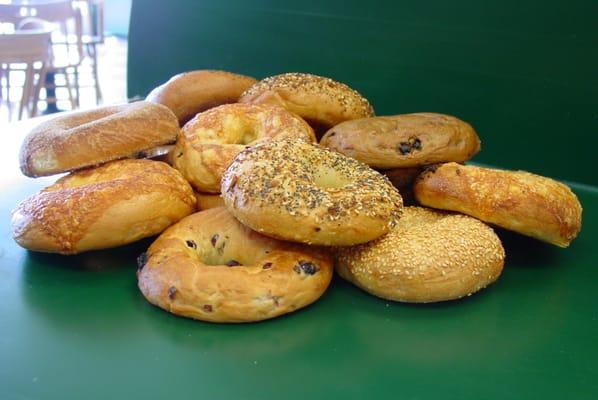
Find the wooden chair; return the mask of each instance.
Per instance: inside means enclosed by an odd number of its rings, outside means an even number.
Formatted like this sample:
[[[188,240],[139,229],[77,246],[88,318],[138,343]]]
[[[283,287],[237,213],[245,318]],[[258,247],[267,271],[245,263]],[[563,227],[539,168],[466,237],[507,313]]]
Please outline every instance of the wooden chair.
[[[60,74],[64,76],[65,84],[71,105],[73,109],[77,107],[79,102],[79,67],[84,56],[82,34],[82,19],[80,10],[73,6],[72,0],[52,0],[42,3],[16,4],[0,4],[0,22],[13,24],[16,30],[22,29],[32,22],[36,29],[35,23],[44,21],[53,25],[55,29],[52,34],[52,57],[50,65],[47,70],[48,73]],[[71,73],[74,79],[71,83]]]
[[[0,64],[25,64],[25,77],[19,109],[18,115],[18,119],[22,118],[23,110],[28,107],[30,116],[34,116],[37,110],[37,101],[39,98],[39,94],[45,78],[46,70],[49,60],[51,41],[51,31],[30,31],[28,32],[21,32],[0,35]],[[10,101],[7,99],[9,103],[9,115],[10,113]],[[36,68],[35,63],[41,64]],[[35,79],[36,74],[38,78],[36,83]]]

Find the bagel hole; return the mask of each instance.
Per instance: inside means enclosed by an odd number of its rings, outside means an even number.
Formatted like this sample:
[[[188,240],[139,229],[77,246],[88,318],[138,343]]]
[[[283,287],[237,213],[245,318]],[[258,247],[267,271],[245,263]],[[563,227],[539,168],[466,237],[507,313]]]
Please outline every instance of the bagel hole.
[[[328,189],[341,188],[353,182],[348,179],[340,174],[335,170],[331,168],[320,166],[316,171],[314,175],[314,184],[323,189]]]

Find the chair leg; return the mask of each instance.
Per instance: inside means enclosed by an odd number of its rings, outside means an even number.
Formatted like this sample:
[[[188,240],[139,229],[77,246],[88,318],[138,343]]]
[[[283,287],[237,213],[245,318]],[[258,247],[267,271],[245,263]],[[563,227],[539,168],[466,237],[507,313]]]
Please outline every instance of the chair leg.
[[[102,95],[101,89],[99,84],[98,65],[98,61],[97,48],[95,43],[90,46],[92,57],[92,61],[93,63],[92,68],[95,86],[96,96],[96,104],[98,104],[103,100]]]
[[[25,73],[25,78],[24,83],[22,89],[22,94],[18,114],[18,120],[22,120],[23,109],[24,111],[25,106],[30,100],[33,76],[33,67],[30,62],[27,66]]]
[[[9,63],[8,65],[7,63],[5,73],[6,71],[6,98],[8,114],[8,120],[11,121],[12,119],[12,105],[10,97],[10,78],[11,68]]]
[[[79,108],[80,104],[80,95],[79,74],[79,67],[75,65],[74,70],[74,78],[75,98],[75,102],[76,108]]]
[[[35,117],[37,115],[39,99],[41,90],[44,85],[46,77],[46,68],[45,64],[43,64],[39,72],[39,76],[38,80],[33,97],[33,102],[32,106],[31,117]]]
[[[72,87],[67,69],[65,68],[63,72],[65,79],[66,87],[69,95],[69,99],[71,104],[71,109],[75,110],[76,106],[75,99],[74,99],[72,91]]]

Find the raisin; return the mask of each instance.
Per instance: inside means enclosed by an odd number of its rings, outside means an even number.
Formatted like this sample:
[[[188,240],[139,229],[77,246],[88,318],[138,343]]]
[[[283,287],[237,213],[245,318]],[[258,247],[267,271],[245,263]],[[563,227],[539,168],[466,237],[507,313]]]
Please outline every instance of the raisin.
[[[272,263],[270,262],[266,262],[268,263],[263,264],[262,268],[265,269],[270,269],[272,267]]]
[[[230,267],[242,265],[237,261],[235,260],[230,260],[228,261],[223,265],[225,265]]]
[[[397,148],[398,151],[403,155],[407,154],[411,152],[411,145],[407,142],[401,142]]]
[[[168,289],[168,296],[172,301],[175,298],[177,291],[176,287],[172,286]]]
[[[298,264],[294,266],[293,270],[297,273],[301,273],[301,271],[308,275],[314,275],[319,269],[317,265],[311,262],[303,260],[300,260]]]
[[[419,138],[415,138],[412,143],[411,146],[413,149],[421,150],[422,148],[421,140]]]
[[[212,305],[208,304],[204,305],[202,306],[204,307],[202,307],[205,312],[213,312],[213,309]]]
[[[197,247],[196,243],[192,240],[187,240],[186,243],[187,246],[194,249],[197,249]]]
[[[213,247],[215,247],[216,244],[219,238],[219,234],[215,234],[211,237],[210,242]]]
[[[137,262],[138,270],[142,270],[147,262],[148,260],[147,254],[146,252],[142,252],[137,258]]]

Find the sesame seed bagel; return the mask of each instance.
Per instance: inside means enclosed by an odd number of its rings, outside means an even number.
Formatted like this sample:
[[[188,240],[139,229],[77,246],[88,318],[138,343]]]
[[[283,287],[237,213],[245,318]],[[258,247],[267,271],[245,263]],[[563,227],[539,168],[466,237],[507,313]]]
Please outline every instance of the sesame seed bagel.
[[[360,94],[346,85],[328,78],[304,73],[287,73],[265,78],[253,85],[243,93],[239,99],[240,102],[257,103],[264,103],[280,105],[304,118],[319,132],[324,132],[331,127],[343,121],[359,118],[369,117],[374,115],[373,109],[369,102]]]
[[[416,113],[401,115],[375,117],[343,122],[335,126],[326,133],[321,140],[322,145],[363,162],[375,168],[386,169],[417,167],[435,163],[452,161],[461,162],[469,159],[480,150],[480,141],[474,129],[467,123],[451,116],[433,113]]]
[[[414,193],[418,202],[424,205],[441,209],[457,211],[473,216],[483,221],[562,247],[567,247],[576,236],[581,228],[582,207],[577,198],[568,186],[549,178],[522,171],[509,171],[450,163],[428,169],[418,177],[414,185]]]
[[[385,177],[364,164],[322,147],[304,142],[284,140],[272,140],[247,148],[237,156],[222,178],[222,196],[228,209],[243,223],[255,230],[272,237],[297,242],[322,245],[349,245],[370,241],[388,232],[398,221],[402,208],[401,196]]]
[[[67,113],[41,123],[32,130],[24,139],[20,151],[20,167],[23,174],[32,177],[51,175],[96,165],[113,160],[129,157],[138,157],[139,153],[152,153],[154,148],[175,141],[179,130],[176,118],[169,109],[161,105],[145,102],[137,102],[129,104],[96,108],[91,110]]]
[[[175,75],[166,82],[152,90],[146,98],[147,101],[165,105],[175,114],[181,127],[198,113],[219,105],[236,102],[240,95],[257,81],[253,78],[224,71],[210,70],[197,70]]]
[[[276,137],[286,137],[300,140],[315,141],[315,137],[312,129],[304,120],[281,107],[269,105],[260,105],[235,103],[216,107],[197,115],[183,127],[171,156],[172,165],[179,170],[195,189],[201,192],[216,193],[220,192],[220,181],[224,171],[238,153],[248,145],[260,140],[270,139]]]
[[[195,200],[192,189],[179,173],[166,163],[148,160],[120,160],[104,164],[98,167],[81,170],[60,178],[57,182],[30,197],[19,204],[12,214],[12,234],[16,242],[23,247],[34,251],[73,254],[89,250],[116,247],[159,233],[172,224],[195,210]]]
[[[213,322],[252,322],[276,317],[297,310],[314,302],[322,295],[330,283],[333,274],[332,257],[321,249],[280,241],[263,236],[239,223],[224,207],[220,207],[196,213],[185,218],[167,230],[151,245],[146,254],[139,256],[138,287],[149,302],[172,313],[186,317]]]
[[[419,207],[405,207],[403,214],[397,226],[388,234],[372,242],[351,247],[337,248],[335,252],[336,262],[336,269],[340,276],[373,295],[390,300],[405,302],[424,303],[457,299],[474,293],[495,281],[502,272],[505,254],[500,240],[491,228],[478,220],[468,216],[443,212]]]

